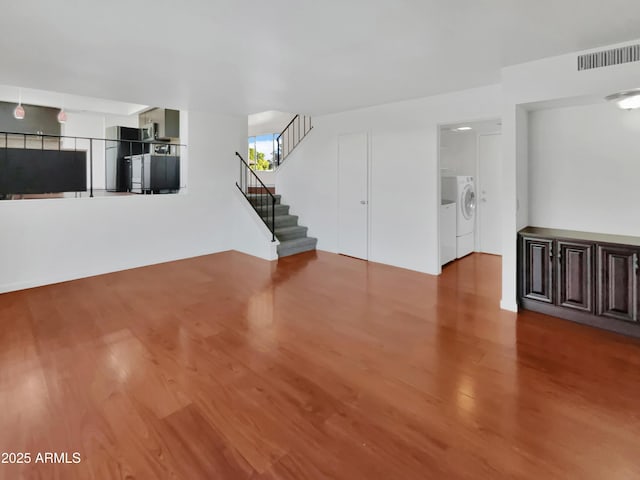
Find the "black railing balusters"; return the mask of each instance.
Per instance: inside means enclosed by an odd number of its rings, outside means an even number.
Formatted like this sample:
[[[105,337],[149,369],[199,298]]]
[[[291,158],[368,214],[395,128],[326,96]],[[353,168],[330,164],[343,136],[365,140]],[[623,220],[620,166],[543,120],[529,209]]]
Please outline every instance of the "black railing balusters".
[[[278,146],[278,152],[276,158],[278,167],[284,160],[296,147],[301,141],[312,129],[311,118],[303,114],[302,121],[302,129],[301,124],[300,115],[296,115],[278,136],[276,139]],[[307,117],[308,119],[308,129],[307,126]]]
[[[55,145],[48,144],[45,150],[45,140],[50,139],[57,142],[57,152],[61,153],[64,139],[73,139],[73,151],[78,152],[78,140],[89,140],[89,187],[90,197],[94,197],[94,177],[93,179],[94,167],[93,158],[94,154],[93,141],[104,142],[106,152],[108,142],[119,143],[129,142],[130,158],[133,156],[133,143],[141,144],[143,153],[145,150],[144,145],[150,145],[150,152],[154,151],[152,145],[161,145],[168,146],[170,155],[173,149],[179,158],[181,152],[180,148],[187,145],[162,142],[150,142],[139,140],[117,140],[93,137],[71,136],[44,134],[41,130],[36,133],[25,133],[4,131],[0,131],[0,138],[4,137],[4,141],[5,156],[8,156],[8,142],[9,136],[16,137],[16,148],[19,148],[19,138],[23,139],[23,148],[33,150],[37,151],[37,142],[40,138],[40,149],[43,155],[45,151],[55,151]],[[129,165],[129,174],[131,179],[132,169],[132,163],[130,160]],[[71,150],[71,144],[69,141],[68,150]],[[32,142],[28,144],[28,139],[32,139]]]
[[[272,193],[250,167],[249,165],[239,153],[235,152],[240,161],[240,177],[236,185],[268,228],[272,235],[272,241],[275,241],[275,210],[276,198]],[[269,204],[271,204],[271,215],[269,215]],[[244,176],[244,185],[243,182],[243,174]]]

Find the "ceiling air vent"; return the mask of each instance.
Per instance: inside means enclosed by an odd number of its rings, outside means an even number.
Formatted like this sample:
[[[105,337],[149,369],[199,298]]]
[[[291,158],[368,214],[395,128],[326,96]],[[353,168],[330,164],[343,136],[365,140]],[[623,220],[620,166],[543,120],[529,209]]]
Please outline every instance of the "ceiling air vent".
[[[578,71],[586,70],[640,61],[640,44],[634,45],[587,54],[578,56]]]

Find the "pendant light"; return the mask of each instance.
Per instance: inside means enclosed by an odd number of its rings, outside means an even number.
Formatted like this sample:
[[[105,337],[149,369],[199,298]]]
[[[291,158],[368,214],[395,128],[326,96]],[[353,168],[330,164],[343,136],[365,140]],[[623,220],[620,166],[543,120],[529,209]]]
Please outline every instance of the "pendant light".
[[[67,119],[67,115],[63,107],[59,112],[57,116],[57,119],[60,124],[62,124],[66,123]]]
[[[15,119],[20,120],[24,119],[25,115],[25,111],[21,104],[21,89],[19,89],[19,102],[17,106],[16,106],[14,110],[13,115]]]

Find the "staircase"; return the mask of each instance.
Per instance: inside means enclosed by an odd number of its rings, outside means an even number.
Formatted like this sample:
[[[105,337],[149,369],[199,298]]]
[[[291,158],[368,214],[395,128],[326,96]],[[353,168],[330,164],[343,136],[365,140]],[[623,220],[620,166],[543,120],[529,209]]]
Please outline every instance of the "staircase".
[[[305,116],[295,115],[289,123],[279,135],[276,140],[277,146],[277,151],[275,152],[275,168],[278,168],[282,163],[293,151],[301,141],[304,138],[310,133],[313,128],[311,121],[311,117]]]
[[[274,231],[275,237],[281,242],[277,247],[278,257],[284,257],[308,251],[312,251],[316,249],[317,239],[312,237],[307,236],[307,227],[298,225],[298,216],[289,214],[289,206],[281,203],[281,195],[273,194],[275,198],[275,206],[273,218],[275,227]],[[255,193],[250,193],[246,196],[266,224],[272,219],[272,207],[269,202],[269,194]]]
[[[281,195],[275,194],[274,187],[267,187],[253,171],[239,153],[235,152],[240,161],[239,178],[236,185],[271,232],[273,241],[277,238],[280,242],[277,248],[278,257],[284,257],[316,249],[317,239],[307,236],[307,227],[298,225],[298,216],[289,214],[289,206],[281,203]]]

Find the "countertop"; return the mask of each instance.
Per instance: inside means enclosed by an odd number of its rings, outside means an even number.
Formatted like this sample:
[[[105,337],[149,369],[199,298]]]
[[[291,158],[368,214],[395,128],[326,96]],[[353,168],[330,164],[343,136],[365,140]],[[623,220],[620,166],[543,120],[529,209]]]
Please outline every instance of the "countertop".
[[[519,234],[535,237],[546,238],[558,238],[572,240],[577,240],[589,242],[627,245],[640,247],[640,237],[626,236],[621,235],[597,233],[557,229],[551,228],[529,226],[519,231]]]

